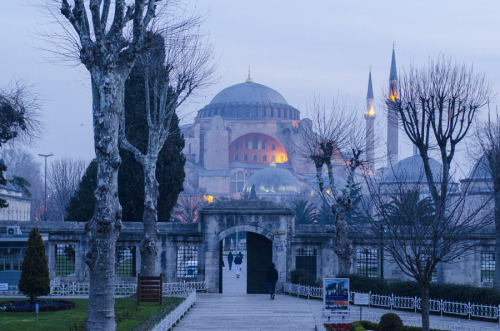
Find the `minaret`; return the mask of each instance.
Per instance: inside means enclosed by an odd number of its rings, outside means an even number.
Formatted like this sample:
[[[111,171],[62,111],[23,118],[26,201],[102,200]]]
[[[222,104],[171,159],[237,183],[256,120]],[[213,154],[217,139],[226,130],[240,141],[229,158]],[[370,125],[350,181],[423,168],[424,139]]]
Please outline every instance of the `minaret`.
[[[374,98],[372,84],[371,69],[370,69],[368,85],[366,111],[364,117],[366,121],[366,156],[368,168],[373,171],[375,162],[374,157],[374,145],[375,141],[374,132],[374,122],[376,115],[374,111]]]
[[[392,57],[390,73],[389,82],[389,98],[387,103],[388,107],[387,139],[387,167],[390,167],[394,165],[398,162],[398,116],[396,112],[390,109],[389,104],[391,101],[395,101],[398,97],[398,82],[395,56],[394,45],[393,46]]]

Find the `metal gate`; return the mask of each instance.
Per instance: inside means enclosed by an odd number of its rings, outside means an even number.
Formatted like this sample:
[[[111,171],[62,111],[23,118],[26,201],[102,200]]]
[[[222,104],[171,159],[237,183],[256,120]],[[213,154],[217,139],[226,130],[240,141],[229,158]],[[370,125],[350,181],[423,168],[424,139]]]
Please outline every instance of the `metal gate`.
[[[267,293],[266,286],[266,276],[267,270],[272,261],[272,242],[265,237],[257,233],[247,232],[247,253],[248,257],[247,264],[247,294],[260,293]]]

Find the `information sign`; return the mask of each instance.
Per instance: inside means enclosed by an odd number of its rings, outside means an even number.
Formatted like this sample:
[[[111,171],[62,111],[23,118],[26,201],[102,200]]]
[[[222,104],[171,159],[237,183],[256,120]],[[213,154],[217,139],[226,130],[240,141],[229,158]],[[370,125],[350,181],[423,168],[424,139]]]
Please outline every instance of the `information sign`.
[[[330,310],[333,312],[349,312],[349,278],[325,278],[323,282],[323,304],[325,310]]]
[[[368,293],[355,293],[354,296],[354,304],[357,305],[369,305],[369,300],[370,298]]]

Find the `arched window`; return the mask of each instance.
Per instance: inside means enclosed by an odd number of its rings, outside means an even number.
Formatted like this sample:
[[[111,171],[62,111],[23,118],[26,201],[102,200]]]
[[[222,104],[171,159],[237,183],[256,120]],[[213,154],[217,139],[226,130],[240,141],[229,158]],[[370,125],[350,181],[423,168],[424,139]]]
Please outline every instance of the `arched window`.
[[[275,160],[275,156],[273,155],[271,158],[271,162],[273,162],[274,164]]]
[[[282,164],[285,160],[284,155],[281,155],[280,158],[280,162],[282,162]]]
[[[237,154],[234,155],[234,160],[237,161],[239,160],[239,155]]]
[[[257,158],[258,159],[256,154],[254,154],[253,157],[253,161],[256,162],[257,162]]]
[[[244,156],[244,161],[248,161],[248,156],[246,153]]]
[[[247,179],[248,179],[248,175],[242,171],[238,171],[238,172],[232,174],[230,180],[230,191],[231,193],[235,193],[242,192]]]
[[[266,149],[267,140],[265,139],[263,140],[262,141],[261,149]]]
[[[272,150],[276,150],[275,144],[272,144],[271,149]]]
[[[267,162],[267,155],[263,155],[262,157],[262,161],[265,162]]]
[[[258,137],[256,136],[255,135],[252,139],[252,149],[258,149]]]
[[[239,144],[237,141],[234,146],[235,150],[239,150]]]
[[[245,141],[245,149],[249,149],[249,141],[247,138]]]

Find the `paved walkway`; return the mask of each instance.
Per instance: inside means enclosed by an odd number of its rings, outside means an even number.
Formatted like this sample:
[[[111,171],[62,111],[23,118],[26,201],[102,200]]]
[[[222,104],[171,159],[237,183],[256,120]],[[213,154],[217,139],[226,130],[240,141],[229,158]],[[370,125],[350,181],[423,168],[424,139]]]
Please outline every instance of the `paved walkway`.
[[[234,262],[230,271],[229,269],[227,259],[225,256],[224,259],[225,266],[223,269],[223,278],[222,282],[223,286],[223,295],[247,295],[247,260],[245,255],[243,261],[241,265],[241,270],[240,277],[237,279]]]
[[[246,330],[267,330],[271,331],[292,330],[315,330],[315,323],[321,321],[327,322],[327,318],[321,315],[322,301],[297,298],[293,296],[280,294],[276,296],[275,300],[270,300],[267,294],[245,294],[239,295],[229,294],[197,293],[197,302],[194,306],[174,329],[174,331],[213,330],[233,331]],[[466,320],[449,317],[431,316],[431,327],[443,330],[462,331],[491,331],[500,330],[500,324],[496,323]],[[362,311],[363,319],[378,321],[382,315],[388,312],[397,313],[407,324],[420,325],[421,314],[409,312],[394,311],[382,309],[364,307]],[[358,306],[351,306],[351,315],[343,321],[348,322],[359,320],[360,311]],[[342,321],[331,318],[332,322]]]

